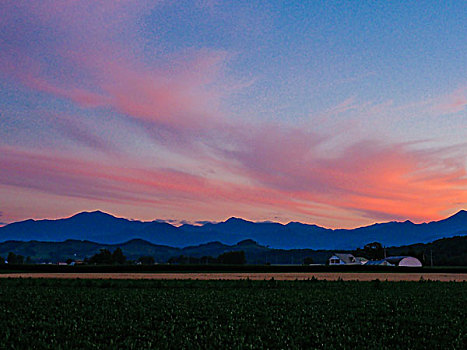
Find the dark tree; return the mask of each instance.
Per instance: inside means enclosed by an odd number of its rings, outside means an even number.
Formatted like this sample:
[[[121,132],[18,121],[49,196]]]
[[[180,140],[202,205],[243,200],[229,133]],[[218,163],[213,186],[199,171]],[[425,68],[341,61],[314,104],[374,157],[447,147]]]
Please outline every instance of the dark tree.
[[[234,251],[230,252],[227,252],[220,255],[219,255],[217,259],[220,264],[245,264],[246,262],[245,252],[243,251]]]
[[[179,255],[181,256],[172,257],[168,259],[168,263],[171,264],[184,264],[188,263],[188,257],[187,257],[183,255]]]
[[[380,242],[373,242],[365,245],[363,249],[358,248],[355,252],[356,257],[357,256],[362,256],[370,260],[379,260],[384,258],[384,249]]]
[[[200,264],[200,258],[189,256],[179,255],[181,256],[171,257],[168,261],[168,263],[173,264]]]
[[[126,260],[126,257],[124,256],[122,251],[120,247],[119,247],[113,252],[112,257],[113,263],[118,264],[124,264]]]
[[[312,257],[305,257],[303,261],[304,266],[305,265],[309,265],[314,264],[314,261]]]
[[[217,263],[217,259],[211,256],[204,256],[200,258],[200,264],[213,264]]]
[[[92,256],[88,261],[91,264],[109,264],[109,265],[113,263],[112,254],[108,249],[100,249],[100,252]]]
[[[154,257],[150,256],[141,256],[137,261],[142,264],[145,265],[153,265],[155,264],[155,260]]]
[[[9,251],[8,256],[6,259],[8,262],[8,264],[17,264],[18,262],[18,260],[15,253],[11,252],[10,253]]]
[[[188,263],[191,264],[200,264],[200,258],[190,256],[189,258],[188,256]]]

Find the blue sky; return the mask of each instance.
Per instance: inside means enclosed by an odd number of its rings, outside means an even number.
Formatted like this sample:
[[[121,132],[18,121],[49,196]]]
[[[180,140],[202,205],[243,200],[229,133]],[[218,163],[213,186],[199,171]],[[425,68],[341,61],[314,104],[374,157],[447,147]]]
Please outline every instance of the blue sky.
[[[221,220],[234,215],[253,220],[303,221],[330,227],[353,227],[378,221],[410,219],[418,222],[442,218],[466,206],[467,107],[467,4],[463,2],[355,2],[163,1],[81,2],[48,0],[36,4],[28,1],[4,1],[0,6],[0,121],[0,186],[2,221],[66,216],[82,210],[99,209],[123,216],[141,219],[195,220]]]

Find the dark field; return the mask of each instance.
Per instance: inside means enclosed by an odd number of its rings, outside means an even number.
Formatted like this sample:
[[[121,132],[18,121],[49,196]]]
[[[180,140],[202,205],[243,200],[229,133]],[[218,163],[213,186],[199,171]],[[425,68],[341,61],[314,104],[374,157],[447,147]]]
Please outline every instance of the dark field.
[[[109,348],[142,349],[152,348],[195,349],[295,348],[422,349],[467,349],[467,283],[420,281],[422,282],[294,281],[256,281],[98,280],[0,279],[0,348],[77,348]]]

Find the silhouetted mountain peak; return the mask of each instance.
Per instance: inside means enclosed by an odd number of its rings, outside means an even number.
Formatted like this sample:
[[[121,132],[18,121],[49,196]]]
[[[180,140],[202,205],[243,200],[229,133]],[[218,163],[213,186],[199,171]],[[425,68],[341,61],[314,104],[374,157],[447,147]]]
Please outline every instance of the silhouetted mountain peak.
[[[197,245],[192,245],[185,247],[184,248],[188,250],[190,249],[197,248],[211,248],[222,247],[226,247],[226,245],[218,241],[214,241],[210,242]]]
[[[250,223],[250,222],[244,219],[235,217],[232,217],[228,219],[224,222],[227,223],[231,224],[244,223]]]
[[[260,245],[255,240],[249,239],[245,239],[247,240],[243,240],[237,243],[237,246],[245,246],[249,245],[248,246],[252,245],[256,246]]]
[[[459,211],[450,217],[450,218],[457,217],[467,218],[467,211],[462,209],[462,210]]]
[[[436,222],[441,223],[441,222],[448,223],[460,223],[466,221],[467,221],[467,211],[465,210],[460,210],[460,211],[445,219]]]
[[[89,217],[96,218],[117,218],[112,215],[101,211],[99,210],[95,210],[97,211],[92,211],[88,212],[86,211],[78,213],[72,216],[71,218],[91,218]]]
[[[151,245],[154,243],[151,243],[143,239],[139,238],[135,238],[123,243],[121,243],[125,245],[130,244],[147,244]]]
[[[63,241],[63,243],[79,243],[84,242],[83,240],[71,239],[65,239],[67,240]]]

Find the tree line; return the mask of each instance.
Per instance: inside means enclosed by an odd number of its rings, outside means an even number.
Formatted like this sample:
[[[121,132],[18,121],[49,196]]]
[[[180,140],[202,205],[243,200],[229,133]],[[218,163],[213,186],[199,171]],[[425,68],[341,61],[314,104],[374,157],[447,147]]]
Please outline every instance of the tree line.
[[[232,251],[230,252],[225,252],[216,257],[206,256],[199,258],[181,255],[181,256],[170,258],[167,263],[176,264],[245,264],[246,262],[245,251]],[[84,264],[103,265],[116,265],[128,263],[134,263],[134,261],[128,261],[120,248],[116,248],[114,253],[107,249],[101,249],[100,252],[84,260]],[[151,256],[142,256],[136,260],[136,263],[150,265],[155,263],[155,259]]]
[[[0,256],[0,264],[8,263],[9,264],[28,264],[32,263],[32,261],[30,257],[28,255],[26,258],[22,255],[16,254],[10,251],[6,259]]]
[[[114,265],[131,264],[136,262],[140,264],[151,265],[155,263],[154,257],[150,256],[143,256],[139,257],[136,261],[131,261],[127,259],[120,247],[118,247],[112,252],[107,249],[100,249],[100,252],[84,260],[84,264],[103,265]]]
[[[167,263],[174,264],[232,264],[241,265],[246,263],[245,251],[231,251],[229,252],[225,252],[221,254],[217,257],[208,256],[204,256],[200,258],[189,256],[180,255],[180,256],[170,258]]]

